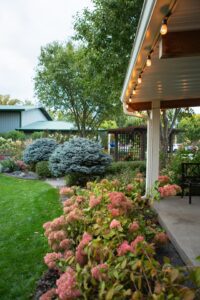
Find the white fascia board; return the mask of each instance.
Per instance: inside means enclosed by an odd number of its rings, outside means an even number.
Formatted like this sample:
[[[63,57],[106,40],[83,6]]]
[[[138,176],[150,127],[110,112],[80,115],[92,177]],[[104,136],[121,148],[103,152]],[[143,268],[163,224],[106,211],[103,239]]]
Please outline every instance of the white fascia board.
[[[132,71],[137,61],[137,58],[141,49],[146,33],[154,8],[157,2],[157,0],[146,0],[143,7],[138,26],[132,52],[129,64],[124,83],[121,96],[121,102],[123,102],[126,97],[126,90],[128,86],[131,77]]]

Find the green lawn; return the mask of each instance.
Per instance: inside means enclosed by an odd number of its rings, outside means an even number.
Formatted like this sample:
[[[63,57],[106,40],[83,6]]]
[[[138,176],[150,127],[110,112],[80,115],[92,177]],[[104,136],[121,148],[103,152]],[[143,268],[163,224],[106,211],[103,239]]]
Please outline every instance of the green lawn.
[[[57,190],[51,188],[48,184],[38,181],[18,179],[7,177],[0,174],[0,299],[5,300],[30,299],[31,295],[34,291],[36,283],[45,269],[43,262],[43,256],[48,250],[47,242],[43,234],[42,224],[60,215],[61,211],[61,207]]]

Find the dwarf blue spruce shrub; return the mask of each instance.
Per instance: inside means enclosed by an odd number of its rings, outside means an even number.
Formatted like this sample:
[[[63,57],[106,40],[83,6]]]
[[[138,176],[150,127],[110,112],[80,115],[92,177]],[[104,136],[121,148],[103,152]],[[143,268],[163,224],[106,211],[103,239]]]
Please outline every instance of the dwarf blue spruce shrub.
[[[30,164],[35,164],[40,161],[48,161],[50,156],[56,148],[57,146],[57,142],[53,139],[46,138],[42,138],[36,140],[26,148],[23,154],[23,159],[25,163]]]
[[[54,176],[58,176],[74,174],[87,175],[85,176],[100,175],[105,172],[105,168],[111,163],[112,159],[110,156],[104,153],[100,144],[94,141],[84,138],[76,138],[71,139],[63,144],[58,146],[52,154],[50,158],[50,167],[51,171]]]

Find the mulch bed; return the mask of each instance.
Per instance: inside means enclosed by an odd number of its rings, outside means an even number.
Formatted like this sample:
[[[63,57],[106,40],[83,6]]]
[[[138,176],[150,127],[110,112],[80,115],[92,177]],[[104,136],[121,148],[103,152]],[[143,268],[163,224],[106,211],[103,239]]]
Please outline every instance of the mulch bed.
[[[38,281],[37,286],[33,300],[39,300],[39,299],[43,293],[44,294],[47,291],[55,286],[56,281],[59,277],[59,272],[56,270],[48,270],[48,271],[44,273],[40,280]]]

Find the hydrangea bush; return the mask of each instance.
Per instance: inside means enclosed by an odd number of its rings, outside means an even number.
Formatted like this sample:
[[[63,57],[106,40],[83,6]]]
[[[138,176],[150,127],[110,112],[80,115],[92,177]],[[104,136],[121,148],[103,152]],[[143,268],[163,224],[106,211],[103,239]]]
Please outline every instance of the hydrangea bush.
[[[52,174],[56,176],[60,176],[68,174],[93,175],[97,175],[105,173],[105,168],[110,164],[112,160],[110,156],[102,152],[102,148],[100,144],[91,140],[83,138],[76,138],[71,139],[63,144],[58,146],[50,158],[50,167]]]
[[[41,296],[39,300],[52,299],[68,300],[75,299],[135,300],[140,299],[148,300],[175,299],[194,299],[195,291],[183,285],[187,279],[184,270],[173,267],[167,257],[162,265],[155,259],[156,249],[168,241],[167,236],[157,224],[156,214],[151,210],[148,200],[141,197],[142,181],[135,180],[128,185],[122,186],[119,181],[109,181],[105,179],[98,183],[88,182],[87,189],[73,188],[61,188],[61,195],[70,195],[70,198],[63,202],[63,214],[54,220],[44,224],[45,235],[53,252],[46,254],[44,261],[50,269],[58,269],[60,276],[54,287]],[[138,193],[134,192],[137,187]]]
[[[42,138],[34,141],[32,144],[28,145],[23,154],[23,158],[24,162],[31,165],[31,164],[35,164],[40,161],[48,161],[50,156],[56,148],[57,146],[57,142],[53,139],[46,138]]]

